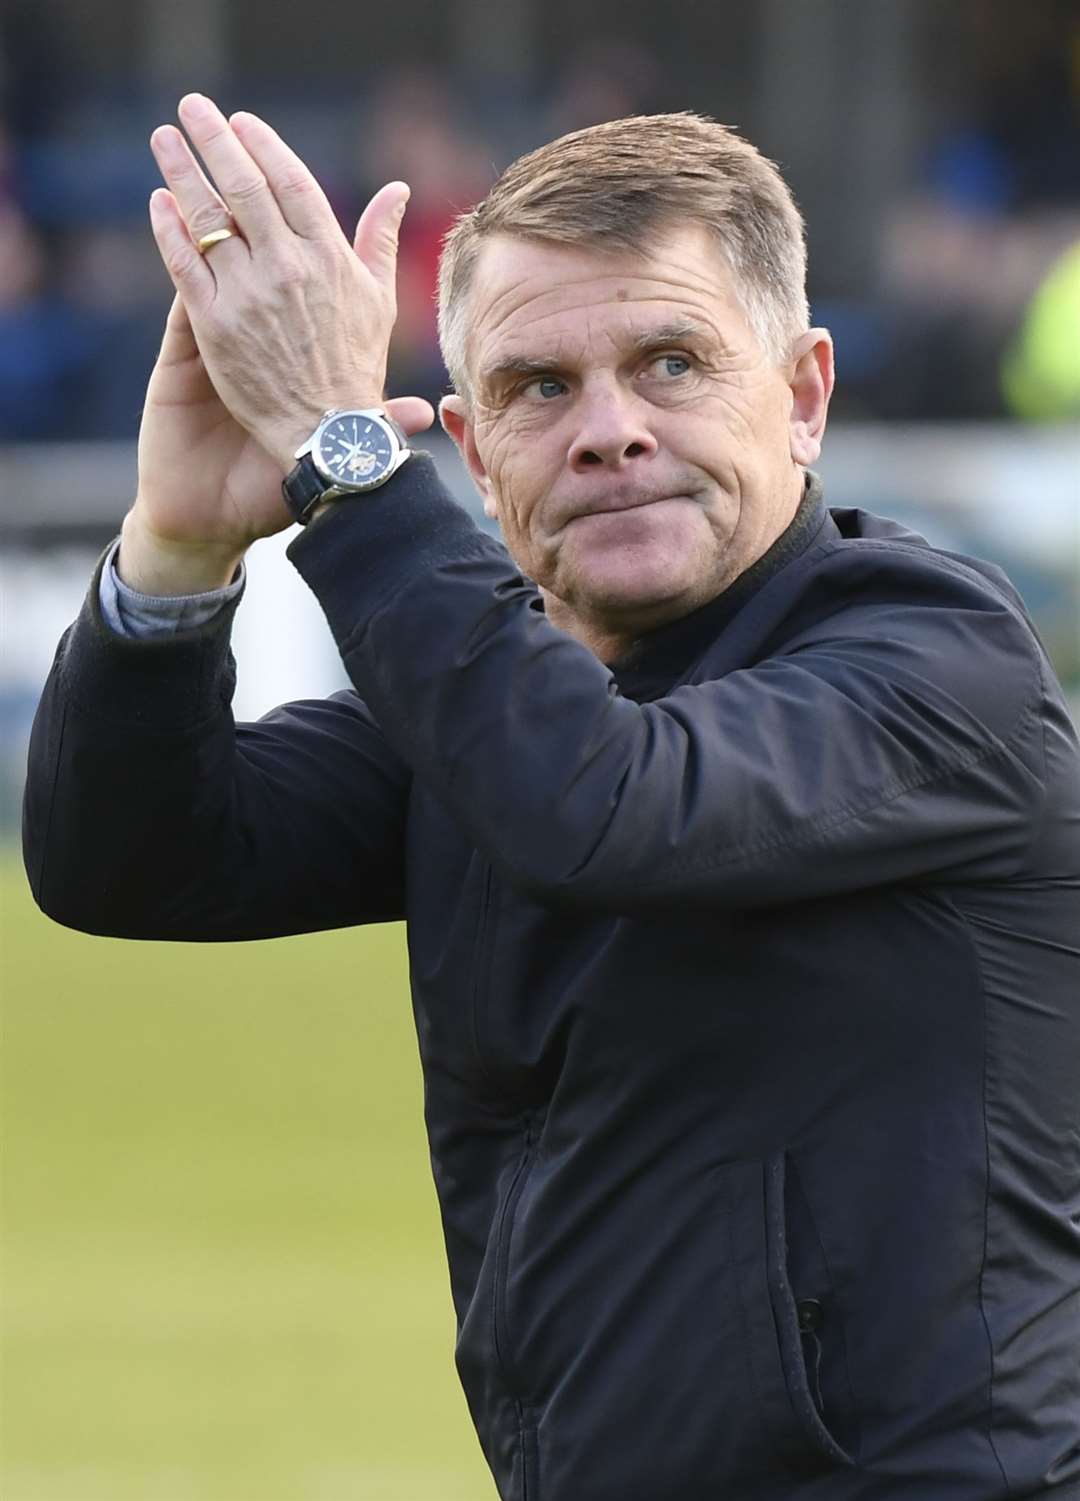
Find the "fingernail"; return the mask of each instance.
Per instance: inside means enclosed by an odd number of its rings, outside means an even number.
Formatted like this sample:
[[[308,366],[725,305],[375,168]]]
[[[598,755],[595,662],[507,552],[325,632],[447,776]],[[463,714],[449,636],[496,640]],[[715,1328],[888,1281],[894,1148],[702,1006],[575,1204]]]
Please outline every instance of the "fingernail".
[[[151,147],[156,155],[171,160],[180,160],[178,149],[180,139],[174,129],[165,126],[156,128],[151,137]]]
[[[210,112],[210,100],[198,93],[192,93],[183,97],[180,102],[180,110],[192,117],[207,116]]]

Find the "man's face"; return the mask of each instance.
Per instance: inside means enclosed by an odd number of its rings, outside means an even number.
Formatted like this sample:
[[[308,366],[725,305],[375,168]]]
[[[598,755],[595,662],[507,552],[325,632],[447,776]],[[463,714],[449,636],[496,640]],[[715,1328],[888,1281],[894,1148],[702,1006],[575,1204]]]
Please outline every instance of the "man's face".
[[[560,608],[553,614],[581,622],[592,635],[624,636],[686,613],[717,594],[767,549],[792,518],[802,491],[802,465],[816,459],[831,382],[831,350],[823,330],[803,337],[790,364],[778,369],[763,354],[738,302],[731,272],[703,226],[675,229],[640,253],[557,246],[498,235],[485,244],[472,280],[468,363],[475,395],[471,410],[458,398],[445,399],[442,420],[462,451],[517,563]]]

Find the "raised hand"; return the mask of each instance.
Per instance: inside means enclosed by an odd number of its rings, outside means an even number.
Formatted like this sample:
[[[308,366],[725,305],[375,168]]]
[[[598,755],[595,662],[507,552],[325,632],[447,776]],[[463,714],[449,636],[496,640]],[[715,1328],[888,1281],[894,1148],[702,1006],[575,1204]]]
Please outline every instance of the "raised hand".
[[[227,582],[246,548],[255,539],[288,524],[291,519],[281,499],[281,467],[230,414],[218,396],[204,367],[181,296],[176,294],[167,319],[162,344],[149,383],[141,421],[138,450],[139,486],[137,499],[124,524],[119,569],[126,582],[148,593],[191,593]]]
[[[381,399],[389,341],[395,315],[394,278],[398,227],[408,193],[404,183],[388,183],[367,206],[350,247],[311,172],[265,123],[245,115],[228,122],[210,102],[193,95],[181,102],[181,116],[223,191],[219,197],[175,126],[158,127],[150,142],[169,188],[157,190],[150,201],[154,236],[177,291],[147,395],[139,438],[139,498],[125,522],[120,562],[122,577],[149,592],[176,592],[223,583],[250,542],[292,524],[279,489],[295,450],[330,406],[383,405],[409,433],[429,427],[435,414],[420,398]],[[195,244],[199,237],[224,226],[237,233],[200,256]]]

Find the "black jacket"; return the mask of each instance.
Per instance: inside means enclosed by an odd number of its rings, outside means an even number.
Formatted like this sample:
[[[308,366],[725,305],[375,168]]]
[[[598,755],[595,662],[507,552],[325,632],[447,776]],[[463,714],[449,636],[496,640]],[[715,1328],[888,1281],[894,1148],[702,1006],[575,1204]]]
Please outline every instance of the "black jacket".
[[[233,728],[227,618],[165,642],[113,637],[98,615],[96,578],[80,618],[63,640],[34,726],[25,812],[25,855],[36,899],[57,921],[100,934],[190,940],[252,938],[406,917],[430,1142],[459,1327],[457,1363],[485,1452],[506,1501],[983,1501],[1080,1494],[1080,752],[1056,682],[1018,597],[997,568],[938,551],[894,524],[857,511],[826,512],[815,483],[788,533],[727,594],[648,637],[612,671],[546,620],[536,590],[444,494],[427,459],[417,459],[377,496],[337,508],[294,540],[289,554],[323,604],[355,688]]]

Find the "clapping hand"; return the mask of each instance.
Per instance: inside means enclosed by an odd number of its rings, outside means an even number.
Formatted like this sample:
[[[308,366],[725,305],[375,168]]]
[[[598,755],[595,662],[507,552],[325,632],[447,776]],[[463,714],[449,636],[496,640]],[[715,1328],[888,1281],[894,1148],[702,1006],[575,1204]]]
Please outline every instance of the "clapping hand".
[[[148,390],[139,440],[139,494],[124,526],[121,574],[138,586],[166,593],[223,582],[250,542],[292,524],[279,489],[297,448],[330,407],[383,405],[410,434],[430,426],[435,414],[419,397],[382,401],[390,338],[396,315],[395,278],[398,230],[409,194],[405,183],[389,182],[367,204],[350,247],[322,190],[304,163],[266,123],[247,113],[225,118],[210,100],[190,94],[180,102],[179,117],[221,192],[215,192],[179,129],[168,124],[155,130],[150,143],[168,188],[155,191],[149,206],[154,237],[177,292]],[[235,232],[200,254],[198,240],[225,227]],[[160,576],[177,566],[177,589]]]

